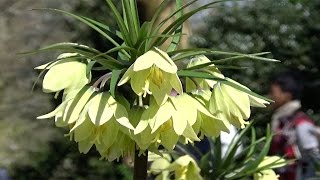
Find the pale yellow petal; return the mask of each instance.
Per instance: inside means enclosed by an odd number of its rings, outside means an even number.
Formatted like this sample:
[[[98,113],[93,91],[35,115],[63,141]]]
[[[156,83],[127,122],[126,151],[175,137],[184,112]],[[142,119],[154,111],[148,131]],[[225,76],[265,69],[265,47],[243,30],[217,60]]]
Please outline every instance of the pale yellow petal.
[[[76,142],[80,142],[85,140],[89,138],[89,137],[93,135],[93,132],[95,127],[89,119],[88,116],[85,121],[78,126],[74,131],[74,137]]]
[[[63,116],[65,121],[69,123],[69,124],[73,123],[78,119],[81,112],[91,97],[95,92],[92,87],[86,87],[82,89],[72,101],[72,102],[67,105],[71,104],[69,105],[71,106],[67,106]]]
[[[188,124],[187,125],[183,133],[183,136],[193,141],[200,141],[200,140],[195,132],[192,127]]]
[[[129,81],[129,80],[133,75],[133,65],[131,65],[127,70],[118,83],[118,86],[120,86],[124,84]]]
[[[227,85],[222,84],[221,87],[221,89],[224,94],[224,98],[228,98],[228,104],[233,105],[231,106],[236,105],[240,112],[241,112],[242,116],[244,119],[248,119],[250,116],[250,103],[248,94],[247,94],[232,87]]]
[[[111,119],[112,116],[113,118],[114,111],[110,106],[108,103],[109,98],[113,98],[107,93],[100,93],[95,96],[88,102],[89,106],[88,113],[91,120],[96,126],[98,126],[102,125]]]
[[[150,82],[150,90],[152,93],[152,95],[156,101],[158,105],[160,105],[164,104],[167,100],[169,96],[167,96],[171,93],[172,87],[170,85],[165,82],[164,82],[160,88],[156,85],[154,83]]]
[[[149,70],[142,70],[144,71],[140,71],[136,73],[135,72],[133,77],[131,77],[131,81],[130,81],[132,89],[138,96],[141,96],[143,94],[144,90],[143,88],[145,87],[147,77],[149,73]]]
[[[159,107],[158,111],[156,115],[154,127],[153,125],[152,129],[152,133],[154,133],[157,129],[171,118],[175,110],[174,109],[173,105],[169,102],[166,103]]]
[[[173,128],[170,128],[165,131],[161,132],[160,137],[161,143],[167,150],[172,151],[177,143],[179,138],[179,136],[174,132]]]
[[[139,71],[150,68],[153,65],[155,65],[162,70],[169,73],[173,73],[172,74],[177,72],[177,68],[175,64],[174,64],[169,56],[164,52],[158,49],[152,49],[141,56],[135,61],[133,70],[137,72],[138,71]]]
[[[84,153],[84,154],[88,153],[91,148],[93,145],[92,141],[90,139],[88,140],[79,142],[78,145],[79,151],[80,153]]]
[[[117,122],[123,126],[129,129],[134,130],[134,128],[130,122],[128,118],[128,113],[125,107],[119,103],[118,103],[116,107],[115,114],[114,112],[114,117],[115,117]]]
[[[169,76],[171,87],[172,85],[173,89],[175,89],[180,95],[183,94],[183,91],[181,82],[177,74],[173,74]]]
[[[104,128],[101,134],[103,144],[104,148],[104,149],[108,149],[112,144],[116,142],[118,133],[119,133],[119,129],[114,119],[108,122],[104,125]]]
[[[87,74],[86,64],[76,61],[68,60],[70,61],[64,61],[54,64],[46,74],[43,81],[43,91],[46,92],[54,92],[62,90],[66,88],[80,88],[89,82],[89,78],[88,80],[86,73]]]

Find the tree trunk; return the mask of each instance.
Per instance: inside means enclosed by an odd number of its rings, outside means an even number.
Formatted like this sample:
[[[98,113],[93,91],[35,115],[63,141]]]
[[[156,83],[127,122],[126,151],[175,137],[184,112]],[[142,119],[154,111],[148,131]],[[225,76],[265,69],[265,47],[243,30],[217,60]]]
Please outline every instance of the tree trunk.
[[[138,0],[138,5],[140,14],[139,14],[141,22],[150,20],[153,16],[157,9],[159,7],[162,2],[162,0]],[[189,47],[188,40],[192,33],[190,23],[187,21],[183,24],[183,28],[182,33],[187,35],[183,35],[180,41],[179,48],[185,48]],[[164,19],[176,10],[175,4],[175,0],[171,0],[168,5],[165,9],[160,15],[159,18],[156,23],[158,23],[158,24]],[[175,20],[175,17],[172,17],[162,28],[161,30],[163,30],[171,23]],[[168,47],[170,43],[170,39],[164,43],[162,47]]]

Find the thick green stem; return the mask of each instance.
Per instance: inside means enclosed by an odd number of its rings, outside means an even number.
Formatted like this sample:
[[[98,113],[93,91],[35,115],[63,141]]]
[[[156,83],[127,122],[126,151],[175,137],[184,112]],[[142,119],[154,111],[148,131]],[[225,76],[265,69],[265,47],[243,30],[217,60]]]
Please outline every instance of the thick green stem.
[[[134,180],[146,180],[147,176],[147,171],[148,155],[148,151],[145,151],[145,153],[139,156],[139,151],[137,150],[135,151],[134,168]]]

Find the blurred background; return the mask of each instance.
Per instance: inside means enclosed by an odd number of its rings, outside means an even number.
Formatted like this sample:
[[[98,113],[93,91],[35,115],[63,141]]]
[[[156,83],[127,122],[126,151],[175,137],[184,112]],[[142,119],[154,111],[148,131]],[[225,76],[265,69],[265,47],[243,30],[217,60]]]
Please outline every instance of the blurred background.
[[[34,119],[39,115],[51,111],[57,104],[52,95],[48,95],[41,92],[41,83],[31,93],[32,85],[37,78],[38,74],[33,68],[38,65],[42,64],[56,58],[57,53],[47,53],[34,56],[20,57],[15,53],[36,49],[49,44],[59,42],[76,42],[92,46],[103,51],[111,47],[109,43],[103,41],[97,33],[73,19],[44,11],[30,11],[31,9],[47,7],[60,9],[87,16],[109,24],[111,26],[115,24],[112,17],[103,0],[0,0],[0,148],[0,180],[2,171],[10,175],[10,179],[131,179],[131,169],[120,162],[112,163],[99,160],[99,155],[94,151],[90,151],[88,156],[78,153],[77,145],[71,142],[63,135],[66,131],[54,127],[53,121]],[[281,0],[258,0],[237,2],[231,1],[219,4],[214,8],[201,13],[191,19],[190,23],[193,32],[189,40],[191,46],[211,48],[216,50],[233,51],[244,53],[271,52],[270,57],[281,60],[281,63],[270,63],[247,60],[228,62],[233,65],[242,66],[247,68],[234,70],[222,69],[223,73],[263,95],[268,95],[270,77],[275,73],[287,69],[298,71],[304,79],[305,85],[305,91],[302,100],[304,109],[319,125],[320,121],[320,98],[318,94],[320,90],[320,0],[299,1]],[[266,124],[270,122],[270,109],[255,109],[252,119],[256,121],[260,135],[264,134]],[[200,0],[197,5],[202,4],[210,0]],[[141,12],[145,10],[147,8],[141,8]]]

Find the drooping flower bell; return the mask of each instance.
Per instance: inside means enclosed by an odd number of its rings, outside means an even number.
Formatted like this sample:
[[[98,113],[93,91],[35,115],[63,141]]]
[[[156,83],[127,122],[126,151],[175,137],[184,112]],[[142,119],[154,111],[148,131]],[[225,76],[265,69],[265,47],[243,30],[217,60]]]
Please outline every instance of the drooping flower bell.
[[[263,170],[259,172],[254,174],[254,180],[277,180],[279,176],[277,175],[273,169],[276,168],[278,168],[286,165],[287,164],[285,160],[284,159],[277,156],[266,156],[263,160],[258,166],[258,168],[263,168]]]
[[[227,85],[222,82],[219,82],[214,86],[210,100],[209,105],[209,110],[219,118],[226,120],[236,127],[240,128],[244,128],[246,124],[248,124],[247,120],[250,116],[251,113],[250,106],[265,107],[265,104],[269,104],[269,102],[257,97],[255,97],[245,92],[239,90],[231,86]],[[226,77],[226,80],[234,83],[250,91],[248,88]]]
[[[43,82],[43,91],[48,93],[61,91],[62,90],[68,91],[76,89],[81,89],[85,85],[90,82],[91,78],[91,73],[87,71],[87,66],[85,63],[78,61],[75,57],[79,55],[76,53],[65,53],[58,56],[57,61],[49,63],[36,67],[36,69],[48,69],[48,71],[44,77]]]
[[[129,132],[130,129],[134,129],[128,118],[128,113],[125,107],[114,99],[108,92],[97,93],[92,86],[86,86],[71,96],[70,92],[63,102],[52,112],[37,118],[40,119],[50,118],[55,116],[57,124],[61,126],[69,126],[71,129],[69,134],[78,144],[80,152],[87,153],[94,144],[101,155],[101,156],[111,161],[115,160],[124,155],[131,155],[134,151],[134,142],[130,137]]]
[[[156,101],[159,105],[163,104],[167,99],[174,88],[180,95],[183,92],[181,83],[177,74],[177,67],[175,64],[165,51],[164,52],[157,48],[153,48],[153,49],[147,52],[138,58],[128,69],[120,80],[117,86],[121,86],[130,80],[130,83],[133,90],[138,96],[144,96],[144,97],[148,94],[152,94]]]
[[[208,90],[214,86],[217,82],[213,80],[207,79],[194,78],[190,79],[191,78],[186,78],[186,91],[188,92],[192,92],[198,90],[199,88],[202,90]],[[205,56],[203,55],[200,56],[198,56],[191,59],[187,66],[187,68],[191,68],[196,66],[212,62]],[[211,65],[206,66],[200,69],[206,72],[210,73],[210,74],[222,79],[224,78],[224,76],[214,64],[209,64]]]
[[[146,133],[144,132],[147,131],[152,134],[157,134],[156,138],[158,138],[157,141],[161,144],[167,149],[171,151],[175,146],[180,137],[187,139],[185,143],[197,141],[201,141],[200,140],[192,127],[198,120],[198,114],[201,113],[207,116],[214,118],[202,104],[192,97],[185,93],[182,95],[174,96],[170,96],[168,100],[163,104],[159,106],[157,103],[151,101],[150,106],[142,113],[141,118],[134,131],[134,134]]]
[[[255,97],[245,92],[239,90],[229,85],[226,85],[223,81],[228,81],[247,90],[248,91],[252,91],[246,87],[231,79],[225,77],[213,63],[205,56],[199,56],[192,59],[188,65],[188,68],[205,64],[209,63],[209,66],[203,66],[200,70],[221,79],[222,81],[218,81],[205,79],[193,78],[194,79],[187,78],[186,84],[186,88],[188,92],[192,92],[196,97],[201,98],[203,102],[211,113],[215,115],[215,117],[223,121],[228,129],[231,124],[239,128],[244,128],[246,123],[247,124],[249,123],[245,121],[249,118],[251,113],[250,106],[261,107],[266,107],[265,104],[269,104],[269,102],[257,97]],[[200,116],[204,120],[203,129],[206,135],[218,136],[220,134],[218,132],[213,130],[214,124],[210,125],[211,121],[205,121],[206,117],[204,116]],[[207,129],[208,127],[212,127],[211,130]],[[208,96],[209,92],[211,94]],[[211,96],[211,98],[207,98]],[[198,127],[200,126],[198,123]]]
[[[222,131],[229,133],[229,124],[225,119],[221,119],[216,116],[213,112],[210,112],[209,105],[210,98],[211,94],[211,90],[199,90],[193,92],[193,96],[207,109],[208,109],[211,114],[214,114],[214,116],[209,116],[203,113],[199,112],[198,113],[198,118],[197,122],[193,125],[193,128],[196,133],[200,133],[202,135],[199,137],[203,137],[203,135],[204,135],[208,137],[218,137]]]
[[[200,174],[200,169],[194,159],[193,159],[188,155],[181,156],[172,163],[171,162],[171,158],[167,156],[162,156],[164,157],[153,155],[155,157],[149,160],[152,161],[150,169],[151,173],[155,174],[157,175],[156,179],[160,180],[160,179],[164,180],[169,179],[173,176],[170,174],[174,174],[174,178],[176,179],[191,180],[199,180],[203,179]]]

